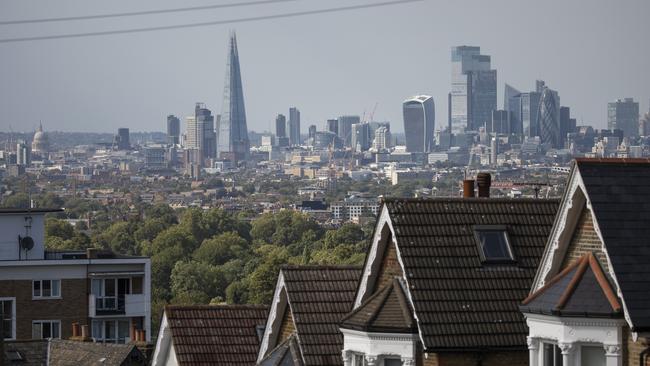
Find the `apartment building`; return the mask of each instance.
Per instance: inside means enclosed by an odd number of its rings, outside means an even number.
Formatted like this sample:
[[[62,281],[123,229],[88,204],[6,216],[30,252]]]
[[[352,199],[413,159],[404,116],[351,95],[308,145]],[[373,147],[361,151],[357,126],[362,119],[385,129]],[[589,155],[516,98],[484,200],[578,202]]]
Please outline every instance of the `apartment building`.
[[[93,341],[110,343],[128,343],[143,331],[147,342],[151,341],[151,264],[149,258],[122,256],[109,251],[99,250],[53,252],[45,249],[45,215],[61,210],[43,209],[1,209],[0,214],[0,300],[4,338],[10,340],[53,338],[68,338],[72,336],[73,323],[88,327]]]

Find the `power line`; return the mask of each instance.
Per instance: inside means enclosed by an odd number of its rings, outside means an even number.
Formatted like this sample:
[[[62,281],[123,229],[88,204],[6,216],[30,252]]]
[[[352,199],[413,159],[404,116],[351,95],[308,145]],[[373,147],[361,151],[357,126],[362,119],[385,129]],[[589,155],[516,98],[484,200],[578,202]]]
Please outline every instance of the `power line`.
[[[277,14],[234,19],[195,23],[174,25],[151,27],[104,31],[65,34],[42,36],[23,37],[0,39],[0,44],[5,43],[11,43],[46,40],[75,38],[100,36],[120,34],[139,33],[156,31],[188,28],[239,23],[304,16],[309,15],[339,12],[379,7],[411,3],[424,1],[426,0],[395,0],[382,2],[350,6],[312,10],[289,13]]]
[[[200,6],[166,9],[142,11],[103,14],[80,16],[76,16],[53,18],[30,19],[16,20],[0,21],[0,25],[9,25],[54,22],[70,21],[122,17],[148,15],[169,13],[184,12],[224,8],[242,7],[245,6],[269,4],[296,1],[300,0],[255,0],[251,1],[234,3]]]

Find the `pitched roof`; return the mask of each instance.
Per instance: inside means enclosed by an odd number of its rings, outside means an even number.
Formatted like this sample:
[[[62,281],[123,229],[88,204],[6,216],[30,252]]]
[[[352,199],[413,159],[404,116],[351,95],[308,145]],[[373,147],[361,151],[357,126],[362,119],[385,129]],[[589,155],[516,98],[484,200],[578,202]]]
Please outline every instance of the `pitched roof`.
[[[374,294],[352,312],[342,319],[341,324],[342,328],[358,330],[368,332],[413,333],[417,333],[417,329],[410,306],[401,286],[399,279],[395,279]]]
[[[255,365],[259,346],[259,338],[257,332],[257,326],[266,324],[268,310],[267,306],[245,305],[204,305],[200,306],[166,306],[165,312],[171,331],[173,344],[179,365]]]
[[[0,355],[4,358],[4,365],[39,366],[46,364],[48,349],[48,340],[17,340],[13,341],[5,341],[4,355]]]
[[[618,283],[629,316],[635,331],[650,331],[650,267],[650,243],[648,239],[650,235],[650,159],[576,159],[576,164],[585,187],[597,223],[604,240],[604,244]]]
[[[389,199],[384,202],[395,232],[398,249],[425,349],[433,351],[483,349],[525,349],[528,330],[518,305],[528,294],[558,207],[558,200],[481,198],[447,199]],[[492,265],[482,263],[474,231],[476,225],[500,225],[506,228],[515,263]]]
[[[361,267],[357,266],[285,266],[281,268],[284,278],[286,291],[294,322],[300,347],[305,365],[342,365],[341,352],[343,345],[343,337],[339,330],[338,322],[352,309],[357,285],[361,272]]]
[[[258,366],[305,366],[303,364],[297,339],[295,335],[292,335],[274,349],[263,359],[258,364]]]
[[[552,279],[544,286],[524,300],[520,308],[522,312],[564,316],[597,317],[620,317],[622,308],[620,303],[610,283],[593,253],[587,253]]]
[[[48,365],[55,366],[107,365],[112,365],[117,366],[125,364],[134,365],[138,364],[143,365],[147,364],[145,357],[134,344],[116,344],[84,342],[56,339],[51,339],[49,347],[49,360]]]

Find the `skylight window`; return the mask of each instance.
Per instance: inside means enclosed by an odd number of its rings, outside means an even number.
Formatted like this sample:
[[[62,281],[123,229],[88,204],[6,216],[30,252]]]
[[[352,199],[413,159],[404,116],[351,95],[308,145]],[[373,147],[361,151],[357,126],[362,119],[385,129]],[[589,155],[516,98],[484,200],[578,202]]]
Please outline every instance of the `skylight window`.
[[[475,234],[483,261],[488,262],[511,262],[514,260],[508,237],[507,231],[505,227],[499,226],[501,227],[475,227]]]

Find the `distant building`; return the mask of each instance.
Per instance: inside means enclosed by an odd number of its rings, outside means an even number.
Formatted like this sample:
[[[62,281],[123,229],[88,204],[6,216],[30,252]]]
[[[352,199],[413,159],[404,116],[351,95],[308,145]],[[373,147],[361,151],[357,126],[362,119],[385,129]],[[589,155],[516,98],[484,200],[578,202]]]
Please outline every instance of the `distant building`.
[[[308,129],[308,138],[313,139],[317,130],[317,129],[316,125],[310,125]]]
[[[331,132],[327,131],[316,131],[312,142],[312,146],[316,149],[322,150],[326,150],[330,148],[330,145],[334,149],[341,149],[343,146],[341,139],[335,134]]]
[[[146,170],[162,170],[168,167],[166,156],[167,156],[167,149],[163,146],[148,146],[144,148],[145,166]]]
[[[352,133],[352,125],[356,124],[361,122],[359,116],[340,116],[338,119],[338,123],[337,127],[338,131],[338,135],[343,142],[345,147],[352,147],[351,137]]]
[[[249,142],[240,66],[236,36],[234,32],[230,35],[228,49],[222,111],[219,123],[219,127],[217,147],[217,157],[235,162],[247,160],[249,156],[250,142]]]
[[[329,132],[331,132],[338,135],[338,120],[336,119],[328,119],[326,123],[327,124],[326,129]]]
[[[277,138],[286,137],[286,117],[282,114],[278,114],[275,120],[275,124],[276,136]]]
[[[289,140],[289,144],[292,146],[297,146],[301,144],[300,131],[300,111],[295,107],[291,107],[289,111],[289,119],[287,125],[287,129]]]
[[[560,106],[560,146],[566,147],[567,135],[571,133],[575,132],[576,126],[576,119],[570,117],[570,108],[565,106]]]
[[[184,142],[184,147],[187,149],[193,149],[202,150],[203,143],[204,139],[203,135],[204,131],[203,127],[198,124],[195,116],[187,116],[186,119],[186,130]]]
[[[27,166],[31,165],[31,149],[29,145],[23,141],[18,141],[16,148],[16,164],[20,166]]]
[[[360,123],[352,125],[351,134],[352,138],[351,143],[353,150],[360,152],[366,151],[370,146],[370,128],[368,123]]]
[[[560,99],[558,93],[545,86],[540,98],[539,114],[537,118],[540,132],[540,136],[542,144],[549,144],[555,148],[559,148],[562,147],[560,135]]]
[[[608,104],[608,129],[612,130],[615,129],[619,129],[623,131],[625,137],[634,137],[639,135],[639,103],[634,101],[633,98],[626,98],[622,100],[619,99]]]
[[[459,133],[469,130],[477,131],[479,127],[491,122],[491,112],[496,109],[497,99],[496,95],[497,71],[491,69],[491,56],[480,54],[480,47],[468,46],[452,47],[451,55],[452,67],[452,88],[450,100],[451,109],[451,128],[453,133]]]
[[[391,146],[391,137],[390,128],[382,126],[376,129],[374,134],[373,147],[375,150],[380,151],[389,149]]]
[[[435,111],[434,101],[431,96],[423,95],[419,95],[408,99],[403,102],[403,111],[404,127],[406,142],[406,152],[428,152],[432,151],[434,145]]]
[[[197,103],[195,107],[195,119],[198,129],[203,129],[201,134],[203,139],[200,146],[204,159],[212,159],[217,157],[216,151],[217,147],[216,135],[214,125],[214,117],[209,109],[207,109],[203,103]]]
[[[509,134],[511,133],[509,113],[507,110],[494,110],[492,113],[492,118],[491,123],[487,124],[486,129],[486,133],[503,134]]]
[[[130,137],[129,128],[119,128],[115,140],[117,147],[118,150],[130,150],[131,147],[130,142]]]
[[[179,118],[174,115],[167,115],[167,143],[170,145],[180,145],[180,122]]]
[[[50,145],[48,133],[43,130],[42,124],[39,124],[39,127],[35,133],[33,139],[31,148],[32,152],[37,153],[41,155],[45,158],[50,150]]]

